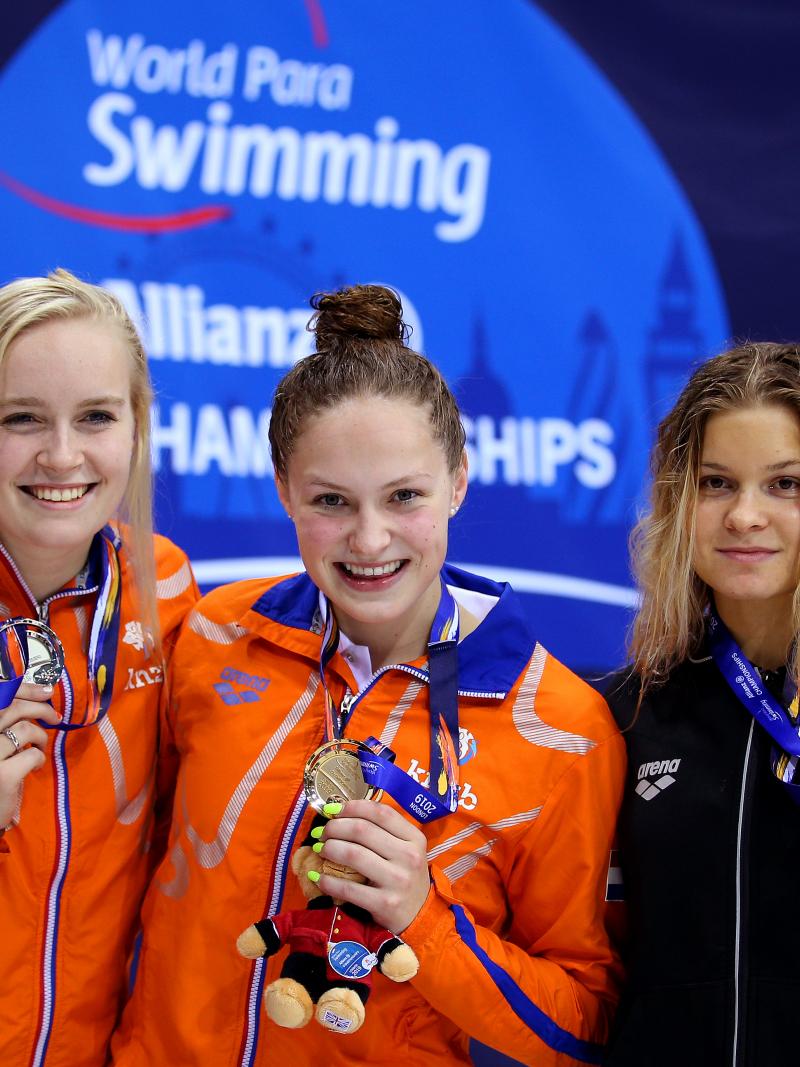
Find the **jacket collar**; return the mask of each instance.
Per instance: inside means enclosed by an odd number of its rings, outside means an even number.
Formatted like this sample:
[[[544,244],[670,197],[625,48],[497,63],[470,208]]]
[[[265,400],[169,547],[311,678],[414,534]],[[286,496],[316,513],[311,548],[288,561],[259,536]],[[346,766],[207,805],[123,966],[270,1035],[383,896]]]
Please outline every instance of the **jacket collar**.
[[[442,574],[446,584],[452,588],[457,600],[459,590],[493,598],[496,602],[480,624],[458,645],[458,684],[460,694],[501,698],[511,690],[530,659],[535,643],[518,597],[507,583],[499,583],[445,564]],[[318,603],[318,589],[305,572],[276,582],[262,594],[242,620],[244,625],[288,648],[312,657],[319,656],[321,625]]]

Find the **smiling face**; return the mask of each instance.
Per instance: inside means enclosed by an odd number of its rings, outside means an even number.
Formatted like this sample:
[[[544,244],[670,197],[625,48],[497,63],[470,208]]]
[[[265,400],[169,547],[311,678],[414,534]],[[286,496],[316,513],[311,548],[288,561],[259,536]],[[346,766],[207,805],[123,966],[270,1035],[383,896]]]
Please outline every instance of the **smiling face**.
[[[466,491],[466,468],[464,463],[455,475],[449,470],[442,445],[432,435],[428,410],[405,400],[357,396],[311,417],[305,424],[288,461],[286,480],[278,482],[279,495],[296,527],[300,552],[310,577],[332,602],[338,623],[352,641],[370,647],[374,669],[385,663],[414,659],[424,652],[440,596],[439,574],[447,549],[447,527],[451,508],[460,504]]]
[[[699,577],[713,590],[720,615],[737,632],[746,633],[750,620],[770,618],[781,631],[790,624],[792,600],[800,572],[800,422],[788,407],[771,405],[736,409],[712,415],[707,421],[703,442],[696,514],[696,541],[694,567]]]
[[[85,318],[73,320],[52,320],[27,329],[9,345],[0,369],[0,537],[37,598],[49,594],[78,572],[84,562],[93,536],[117,511],[128,483],[135,432],[130,397],[130,360],[120,333],[111,325]]]

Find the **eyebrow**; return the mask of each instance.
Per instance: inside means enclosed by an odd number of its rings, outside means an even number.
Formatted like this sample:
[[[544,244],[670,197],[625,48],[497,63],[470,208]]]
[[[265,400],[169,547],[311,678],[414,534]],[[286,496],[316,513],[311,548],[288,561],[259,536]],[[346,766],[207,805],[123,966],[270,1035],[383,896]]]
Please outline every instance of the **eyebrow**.
[[[769,472],[775,472],[783,470],[787,468],[800,465],[800,458],[795,458],[767,465],[764,469]],[[703,460],[700,467],[722,472],[728,472],[731,468],[725,465]]]
[[[390,490],[399,486],[424,480],[431,480],[433,476],[429,472],[419,471],[404,475],[385,484],[381,488],[382,491]],[[312,474],[308,483],[310,487],[322,488],[336,492],[345,493],[350,491],[347,487],[339,485]]]
[[[11,397],[0,400],[0,407],[17,407],[40,408],[47,406],[45,401],[37,397]],[[79,407],[84,408],[104,406],[123,406],[126,402],[125,398],[114,395],[108,395],[89,399],[80,402]]]

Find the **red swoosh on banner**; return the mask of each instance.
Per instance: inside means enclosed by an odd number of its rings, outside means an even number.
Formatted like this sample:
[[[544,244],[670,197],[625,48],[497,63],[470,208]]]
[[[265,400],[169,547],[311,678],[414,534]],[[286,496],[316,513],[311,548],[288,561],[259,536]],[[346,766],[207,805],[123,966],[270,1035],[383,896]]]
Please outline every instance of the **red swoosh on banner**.
[[[232,212],[228,206],[212,205],[171,214],[156,216],[138,216],[107,212],[69,204],[42,194],[0,171],[0,184],[21,198],[44,210],[76,222],[128,232],[153,233],[190,229],[214,223],[230,217]]]
[[[330,42],[324,15],[320,0],[305,0],[306,9],[311,23],[313,43],[316,47],[324,48],[328,46]]]

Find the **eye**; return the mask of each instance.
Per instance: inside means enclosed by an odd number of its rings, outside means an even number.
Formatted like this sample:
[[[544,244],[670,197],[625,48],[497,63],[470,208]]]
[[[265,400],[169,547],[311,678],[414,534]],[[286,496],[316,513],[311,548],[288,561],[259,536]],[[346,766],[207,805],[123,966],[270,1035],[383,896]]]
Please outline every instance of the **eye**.
[[[35,415],[29,412],[20,411],[11,413],[3,418],[2,425],[11,429],[19,428],[24,429],[30,426],[36,425],[38,421]]]
[[[774,489],[784,494],[792,494],[797,493],[800,488],[800,479],[789,476],[783,476],[770,484],[770,489]]]
[[[82,415],[82,421],[91,426],[104,426],[117,421],[116,417],[112,412],[101,410],[92,410]]]
[[[716,474],[711,474],[700,478],[699,487],[700,491],[715,492],[719,492],[724,490],[730,488],[730,482],[723,476]]]
[[[342,505],[344,501],[340,494],[333,493],[328,493],[320,495],[314,499],[314,504],[322,506],[324,508],[332,509]]]
[[[396,491],[394,495],[395,500],[400,503],[409,503],[418,497],[419,493],[412,489],[407,489],[403,488]]]

